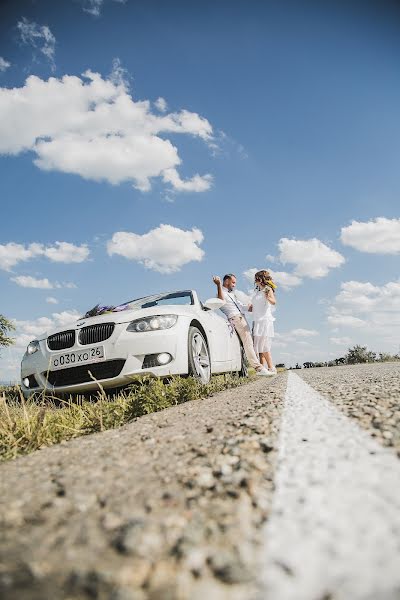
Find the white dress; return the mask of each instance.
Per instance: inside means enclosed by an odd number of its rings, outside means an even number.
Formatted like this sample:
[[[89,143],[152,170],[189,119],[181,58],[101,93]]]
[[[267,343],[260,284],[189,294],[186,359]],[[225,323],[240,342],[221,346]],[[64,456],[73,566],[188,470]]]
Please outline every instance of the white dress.
[[[269,352],[271,349],[272,338],[274,337],[274,324],[275,319],[272,312],[272,305],[268,302],[264,291],[258,291],[253,294],[251,302],[253,307],[252,313],[253,319],[253,338],[254,348],[256,353]]]

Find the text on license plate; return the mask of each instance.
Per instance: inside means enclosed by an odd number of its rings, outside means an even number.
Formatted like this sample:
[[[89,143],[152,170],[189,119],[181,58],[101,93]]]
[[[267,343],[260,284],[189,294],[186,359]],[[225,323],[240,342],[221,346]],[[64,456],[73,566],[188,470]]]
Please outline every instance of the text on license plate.
[[[90,363],[96,362],[105,358],[104,346],[97,346],[86,349],[68,352],[52,356],[51,361],[51,370],[59,369]]]

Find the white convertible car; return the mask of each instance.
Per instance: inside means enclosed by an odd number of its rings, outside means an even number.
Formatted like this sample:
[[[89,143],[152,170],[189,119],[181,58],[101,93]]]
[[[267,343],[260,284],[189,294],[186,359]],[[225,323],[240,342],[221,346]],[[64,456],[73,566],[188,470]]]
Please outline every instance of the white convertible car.
[[[96,307],[70,327],[51,331],[30,342],[22,360],[21,369],[22,390],[25,396],[44,391],[56,394],[73,394],[99,390],[99,382],[103,388],[115,388],[129,384],[140,375],[148,374],[158,377],[166,377],[170,375],[192,375],[203,383],[208,383],[213,373],[237,372],[243,376],[247,375],[245,356],[238,336],[226,319],[215,312],[224,303],[215,297],[202,304],[194,290],[183,290],[140,298],[115,307]]]

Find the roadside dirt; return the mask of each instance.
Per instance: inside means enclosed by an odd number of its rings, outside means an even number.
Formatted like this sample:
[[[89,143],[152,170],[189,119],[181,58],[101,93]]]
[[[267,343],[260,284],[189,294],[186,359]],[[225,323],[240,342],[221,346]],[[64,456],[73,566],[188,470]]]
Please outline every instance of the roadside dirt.
[[[274,466],[280,417],[287,380],[285,373],[270,380],[258,380],[245,386],[218,394],[211,398],[187,403],[139,419],[124,427],[38,451],[32,455],[1,465],[0,513],[1,517],[0,596],[10,600],[82,600],[91,598],[105,600],[249,600],[257,594],[256,581],[261,526],[268,517],[273,489]]]

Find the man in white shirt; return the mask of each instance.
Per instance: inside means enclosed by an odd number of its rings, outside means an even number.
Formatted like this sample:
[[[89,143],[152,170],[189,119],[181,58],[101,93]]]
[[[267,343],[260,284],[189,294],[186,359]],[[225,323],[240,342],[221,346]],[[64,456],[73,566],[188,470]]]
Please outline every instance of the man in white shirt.
[[[247,306],[245,305],[236,298],[234,290],[236,285],[236,276],[233,274],[228,274],[224,276],[222,284],[220,277],[214,275],[213,280],[217,287],[217,297],[226,303],[220,309],[226,316],[238,334],[242,342],[249,363],[256,371],[257,375],[266,376],[270,376],[273,374],[261,364],[254,350],[253,342],[249,327],[244,315],[247,310]]]

